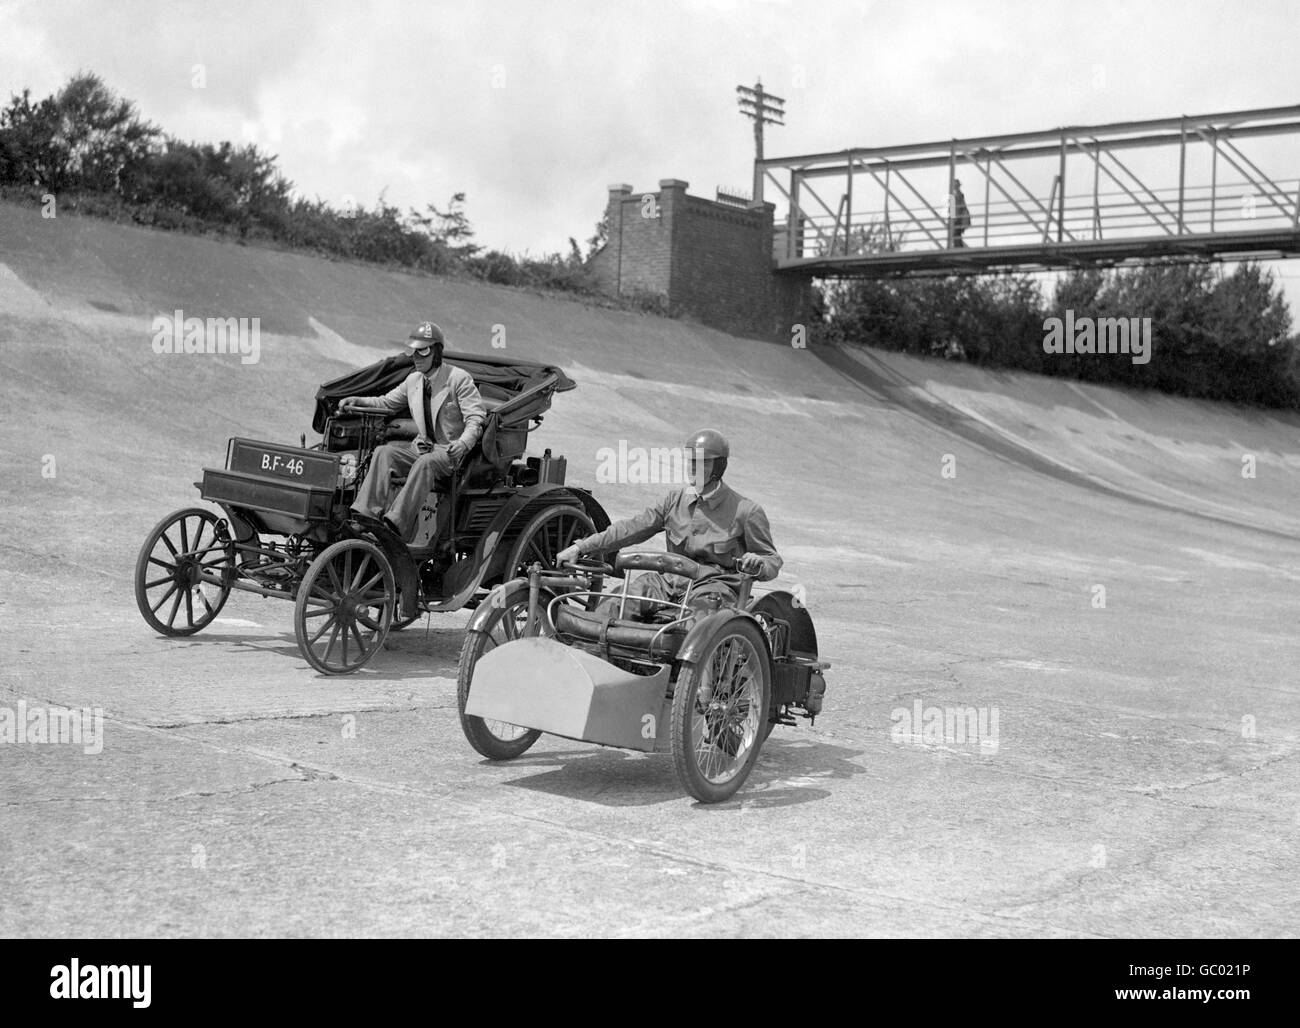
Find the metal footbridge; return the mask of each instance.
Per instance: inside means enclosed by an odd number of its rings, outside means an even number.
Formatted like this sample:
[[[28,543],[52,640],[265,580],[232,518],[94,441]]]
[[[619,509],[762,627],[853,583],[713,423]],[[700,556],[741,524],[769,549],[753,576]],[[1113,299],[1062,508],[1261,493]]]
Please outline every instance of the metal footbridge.
[[[778,204],[774,254],[777,272],[820,277],[873,278],[1108,266],[1164,260],[1211,261],[1300,257],[1300,105],[904,145],[756,160],[757,199]]]

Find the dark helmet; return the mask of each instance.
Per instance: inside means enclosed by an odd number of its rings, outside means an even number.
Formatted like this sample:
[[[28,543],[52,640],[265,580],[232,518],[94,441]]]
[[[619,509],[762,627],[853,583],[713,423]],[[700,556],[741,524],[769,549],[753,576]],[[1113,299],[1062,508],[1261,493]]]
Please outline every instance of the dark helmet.
[[[441,358],[445,345],[445,335],[439,326],[431,322],[423,322],[414,329],[408,338],[407,344],[413,359],[418,359],[419,351],[423,349],[432,349],[437,362],[441,363]]]
[[[413,349],[425,347],[445,345],[445,335],[439,326],[431,322],[423,322],[414,329],[408,338],[408,345]]]
[[[706,459],[729,458],[729,443],[719,432],[709,429],[694,432],[684,444],[687,449],[702,451],[702,457]]]
[[[689,458],[699,455],[703,460],[713,460],[713,473],[708,481],[721,479],[726,470],[730,452],[729,442],[719,432],[709,429],[694,432],[684,444]]]

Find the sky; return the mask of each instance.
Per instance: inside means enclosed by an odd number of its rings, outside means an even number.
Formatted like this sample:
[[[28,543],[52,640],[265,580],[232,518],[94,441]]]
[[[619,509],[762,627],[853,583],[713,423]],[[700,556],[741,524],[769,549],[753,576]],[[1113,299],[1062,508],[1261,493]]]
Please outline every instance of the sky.
[[[786,99],[786,125],[768,129],[768,156],[1300,103],[1300,0],[1057,1],[709,0],[642,2],[339,0],[0,0],[0,90],[48,95],[79,70],[92,70],[169,134],[193,140],[251,142],[278,156],[280,169],[305,196],[370,205],[381,195],[405,210],[466,193],[466,211],[482,245],[535,254],[567,249],[568,237],[586,240],[602,212],[611,182],[649,191],[663,178],[685,179],[694,194],[712,197],[717,186],[749,187],[753,128],[737,111],[735,86],[757,80]],[[1281,269],[1294,282],[1300,275],[1299,260]]]

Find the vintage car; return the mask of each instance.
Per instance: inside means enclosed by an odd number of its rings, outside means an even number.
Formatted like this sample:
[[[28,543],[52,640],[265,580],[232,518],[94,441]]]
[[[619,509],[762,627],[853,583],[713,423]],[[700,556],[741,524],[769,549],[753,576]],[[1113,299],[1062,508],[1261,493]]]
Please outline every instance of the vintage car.
[[[812,618],[796,596],[778,589],[751,598],[752,576],[741,574],[738,601],[700,613],[690,606],[690,590],[718,569],[669,552],[622,552],[609,564],[585,558],[554,571],[535,561],[525,575],[497,586],[471,617],[458,667],[458,701],[464,733],[475,750],[494,761],[522,756],[544,732],[567,738],[646,752],[671,751],[680,784],[693,798],[710,804],[728,799],[742,786],[774,724],[793,725],[797,715],[812,722],[821,710],[825,687]],[[637,617],[628,617],[630,571],[681,575],[689,584],[680,602],[638,598]],[[622,590],[604,591],[606,576],[623,574]]]
[[[149,627],[166,636],[192,635],[212,623],[234,589],[295,601],[295,634],[304,659],[324,675],[352,672],[366,664],[382,646],[388,632],[408,625],[423,613],[475,607],[493,585],[514,579],[533,563],[549,566],[568,543],[610,524],[605,511],[587,489],[565,483],[566,461],[547,450],[540,456],[525,457],[530,430],[539,424],[554,395],[576,385],[556,366],[495,356],[447,352],[443,360],[472,374],[488,412],[483,432],[450,481],[435,485],[410,545],[379,520],[358,519],[349,508],[379,443],[415,437],[414,421],[385,414],[338,412],[343,396],[380,394],[400,383],[413,369],[409,353],[393,356],[319,387],[312,427],[323,439],[309,448],[304,434],[298,446],[240,438],[229,439],[224,467],[204,469],[199,495],[220,511],[192,506],[167,515],[149,533],[138,556],[134,577],[136,604]]]

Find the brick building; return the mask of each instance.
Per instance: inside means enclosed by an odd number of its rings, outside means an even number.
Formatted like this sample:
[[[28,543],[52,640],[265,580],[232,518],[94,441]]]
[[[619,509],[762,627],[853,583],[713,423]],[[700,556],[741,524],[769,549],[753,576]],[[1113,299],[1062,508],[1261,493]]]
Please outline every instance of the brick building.
[[[608,242],[591,258],[590,267],[601,288],[610,295],[658,297],[667,302],[669,309],[730,333],[789,342],[793,325],[805,318],[808,286],[805,280],[773,275],[773,204],[763,202],[742,206],[687,195],[684,180],[664,179],[656,192],[634,193],[630,184],[611,185],[607,208]]]

